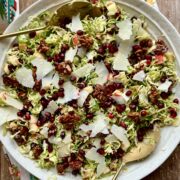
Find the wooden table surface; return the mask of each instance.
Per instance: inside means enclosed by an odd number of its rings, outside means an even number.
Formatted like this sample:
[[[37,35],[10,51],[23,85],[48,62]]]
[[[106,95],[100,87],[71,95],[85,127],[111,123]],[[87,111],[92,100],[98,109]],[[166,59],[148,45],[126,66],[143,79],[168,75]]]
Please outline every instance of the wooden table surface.
[[[154,172],[145,178],[143,179],[146,180],[180,180],[180,145],[179,145],[170,157],[165,162],[165,163]],[[159,7],[162,13],[172,22],[179,32],[180,32],[180,0],[157,0],[158,2]],[[0,180],[11,180],[8,169],[8,165],[4,155],[2,151],[2,147],[0,145]],[[23,10],[37,0],[20,0],[20,8],[22,12]]]

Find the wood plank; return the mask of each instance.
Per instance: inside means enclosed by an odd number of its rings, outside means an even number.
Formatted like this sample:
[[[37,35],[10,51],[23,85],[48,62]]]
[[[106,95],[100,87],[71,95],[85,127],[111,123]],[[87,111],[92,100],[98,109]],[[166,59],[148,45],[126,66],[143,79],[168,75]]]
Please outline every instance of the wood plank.
[[[178,146],[174,152],[163,165],[154,172],[145,178],[143,179],[146,180],[180,180],[180,146]],[[179,12],[180,6],[180,0],[157,0],[161,11],[175,26],[180,33],[180,10]],[[8,164],[6,159],[5,158],[1,145],[0,146],[0,180],[11,180],[11,178],[8,171]],[[36,0],[20,0],[20,8],[21,12],[27,7],[28,7],[34,2],[36,2]],[[3,27],[1,26],[0,26],[1,28]]]

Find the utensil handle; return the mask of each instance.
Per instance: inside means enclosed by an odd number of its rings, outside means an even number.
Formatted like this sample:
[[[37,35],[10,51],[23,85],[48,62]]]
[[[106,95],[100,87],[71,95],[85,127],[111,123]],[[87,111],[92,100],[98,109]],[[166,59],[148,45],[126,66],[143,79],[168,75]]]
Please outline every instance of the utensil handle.
[[[20,35],[25,34],[36,31],[39,31],[44,29],[47,27],[39,27],[41,28],[37,28],[26,30],[24,30],[20,31],[7,34],[0,35],[0,40],[7,38],[10,38],[11,37]]]
[[[121,170],[124,165],[124,163],[122,162],[116,173],[113,177],[112,180],[116,180]]]

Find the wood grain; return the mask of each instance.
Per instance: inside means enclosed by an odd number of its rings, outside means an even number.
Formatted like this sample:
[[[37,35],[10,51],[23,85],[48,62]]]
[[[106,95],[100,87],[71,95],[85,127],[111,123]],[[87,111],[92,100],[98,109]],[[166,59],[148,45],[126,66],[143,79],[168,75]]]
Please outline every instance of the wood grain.
[[[180,180],[180,146],[178,146],[171,156],[166,160],[164,164],[151,174],[142,180]],[[180,32],[180,10],[179,12],[180,6],[180,0],[157,0],[158,2],[159,7],[162,13],[172,22],[179,32]],[[0,180],[11,180],[8,169],[8,164],[6,159],[2,150],[2,148],[0,145]],[[36,2],[36,0],[20,0],[20,8],[22,12],[23,10],[34,2]]]

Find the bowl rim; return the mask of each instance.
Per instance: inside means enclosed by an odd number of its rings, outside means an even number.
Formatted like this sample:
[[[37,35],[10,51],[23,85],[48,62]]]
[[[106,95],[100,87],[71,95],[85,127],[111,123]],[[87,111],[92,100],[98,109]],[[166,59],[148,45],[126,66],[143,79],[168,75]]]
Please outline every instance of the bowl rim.
[[[178,32],[169,20],[162,14],[159,11],[148,5],[143,1],[139,0],[133,1],[135,0],[126,0],[125,2],[122,0],[115,0],[115,2],[129,6],[133,8],[133,9],[137,9],[132,5],[136,5],[139,13],[140,11],[147,16],[149,20],[150,18],[156,26],[163,31],[165,35],[176,56],[178,64],[180,64],[180,52],[178,52],[178,47],[180,47],[180,36]],[[26,17],[30,15],[33,8],[38,13],[39,13],[43,10],[48,9],[52,7],[62,3],[63,2],[67,2],[70,0],[56,0],[52,2],[51,0],[47,0],[48,8],[43,8],[39,11],[36,10],[37,7],[39,7],[45,3],[47,2],[43,0],[39,0],[31,5],[11,24],[8,27],[5,31],[5,33],[8,33],[15,30],[19,28],[18,24],[22,25],[28,21],[25,21]],[[159,154],[160,156],[157,162],[153,164],[153,166],[145,168],[141,172],[141,173],[136,172],[135,175],[135,179],[140,179],[146,176],[152,172],[160,166],[170,155],[174,150],[180,141],[180,134],[178,134],[178,130],[180,130],[179,126],[174,132],[173,136],[171,138],[171,146],[168,146],[168,150],[164,153],[163,154]],[[22,161],[18,158],[17,154],[13,153],[8,147],[1,135],[0,134],[0,139],[10,155],[21,165],[23,165]],[[10,48],[10,45],[14,40],[16,38],[10,38],[12,39],[0,41],[0,48],[3,43],[8,44]],[[33,168],[32,168],[25,166],[25,169],[29,171],[30,173],[36,175],[34,176],[41,177],[39,173],[33,173]],[[142,12],[142,9],[146,9],[146,12]],[[6,56],[2,56],[1,60],[2,59]],[[2,66],[2,64],[4,62],[0,62]],[[20,21],[24,21],[23,23]],[[51,2],[51,7],[50,5]],[[4,50],[6,49],[1,49]]]

